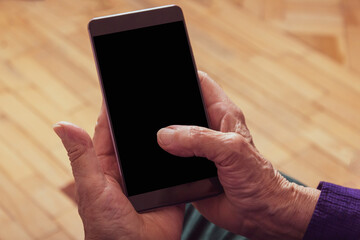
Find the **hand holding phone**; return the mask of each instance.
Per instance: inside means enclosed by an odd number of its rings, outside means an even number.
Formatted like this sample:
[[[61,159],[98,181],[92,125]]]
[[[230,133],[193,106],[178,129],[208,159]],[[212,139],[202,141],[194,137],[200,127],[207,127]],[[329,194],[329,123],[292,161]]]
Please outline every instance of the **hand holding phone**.
[[[198,210],[209,220],[235,233],[256,236],[260,239],[267,238],[267,234],[288,240],[289,236],[282,236],[284,224],[297,223],[288,226],[286,233],[300,233],[307,225],[320,191],[311,193],[309,189],[288,188],[287,183],[271,165],[254,147],[241,110],[232,103],[218,85],[205,75],[201,74],[200,80],[205,108],[214,131],[204,127],[186,126],[180,125],[167,127],[173,130],[167,137],[170,143],[163,142],[164,129],[158,132],[158,140],[162,148],[169,153],[184,157],[201,156],[209,159],[189,158],[181,158],[182,162],[191,160],[190,164],[203,160],[215,162],[225,192],[211,198],[203,199],[194,203]],[[58,123],[53,128],[61,139],[69,155],[77,188],[79,211],[84,223],[86,239],[95,239],[99,238],[114,239],[124,236],[129,239],[178,239],[181,234],[184,210],[183,205],[160,208],[150,212],[138,214],[133,207],[141,211],[168,204],[178,203],[179,198],[162,198],[162,196],[176,195],[180,192],[176,185],[169,186],[172,191],[155,190],[155,196],[152,190],[143,192],[151,204],[143,204],[143,198],[127,198],[124,193],[129,194],[128,188],[135,192],[142,188],[134,188],[126,182],[121,185],[127,187],[124,192],[120,184],[125,178],[120,176],[114,167],[119,159],[117,145],[116,133],[111,127],[115,126],[119,115],[128,121],[130,130],[141,129],[125,145],[131,147],[133,155],[148,156],[140,152],[149,153],[140,147],[149,142],[156,141],[156,135],[150,139],[142,138],[149,119],[155,117],[145,112],[158,105],[147,105],[139,104],[131,114],[126,114],[131,108],[123,104],[133,101],[109,101],[108,94],[104,93],[108,114],[115,113],[116,117],[107,119],[105,108],[102,109],[95,132],[93,142],[86,132],[72,124]],[[133,100],[134,92],[142,85],[136,80],[132,88],[123,88],[118,92],[109,90],[116,99],[118,93]],[[196,111],[190,113],[205,121],[202,103],[199,99],[199,94],[186,97],[197,99],[193,101]],[[108,74],[114,87],[125,77],[141,73],[129,67],[131,74]],[[99,24],[94,36],[101,36],[105,33],[113,33],[115,24],[105,25]],[[157,97],[162,96],[161,91],[153,96],[161,103],[173,97],[184,100],[184,95],[168,94],[165,100]],[[190,84],[184,90],[193,89],[192,93],[198,93],[198,85]],[[114,60],[110,65],[124,69],[121,61]],[[198,187],[200,194],[212,192],[213,187],[202,189]],[[211,175],[200,181],[201,186],[218,186],[216,185],[201,185],[211,179]],[[132,64],[145,61],[144,59],[130,58]],[[118,53],[126,53],[127,49],[123,51],[115,51],[115,56],[126,56]],[[141,182],[147,182],[155,174],[151,174]],[[149,79],[143,74],[148,81],[157,79],[155,74]],[[146,85],[144,92],[152,90],[150,85]],[[164,126],[152,128],[152,134]],[[172,120],[160,125],[174,125]],[[134,125],[131,120],[143,120]],[[149,161],[156,161],[156,158],[144,158]],[[194,63],[191,73],[196,75]],[[172,79],[173,71],[165,79]],[[148,97],[150,103],[153,95],[143,95]],[[187,104],[185,110],[194,107]],[[158,196],[157,191],[167,194]],[[210,173],[204,170],[200,178],[204,177],[203,173]],[[161,22],[168,18],[160,17]],[[171,66],[173,62],[166,58]],[[190,193],[190,200],[195,197]],[[181,110],[181,105],[175,105]],[[132,144],[138,146],[132,149]],[[193,187],[190,181],[189,189]],[[274,229],[273,225],[281,228]],[[144,62],[151,62],[149,58]],[[180,200],[184,200],[182,193]],[[302,206],[309,206],[306,210]],[[108,51],[114,50],[110,47]],[[294,205],[288,203],[299,203]],[[155,197],[156,201],[151,201]]]
[[[146,211],[154,208],[188,202],[219,194],[222,190],[214,163],[204,158],[190,157],[186,159],[169,154],[160,148],[157,143],[156,134],[159,129],[173,124],[192,125],[208,127],[207,114],[204,108],[197,72],[181,9],[175,5],[92,19],[89,25],[89,29],[106,107],[115,150],[122,178],[123,190],[137,211]]]

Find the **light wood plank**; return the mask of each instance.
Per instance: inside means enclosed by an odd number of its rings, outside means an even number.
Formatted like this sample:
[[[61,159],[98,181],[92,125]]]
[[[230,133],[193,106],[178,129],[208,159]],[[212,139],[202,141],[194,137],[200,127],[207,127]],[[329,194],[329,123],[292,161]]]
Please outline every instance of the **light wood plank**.
[[[67,57],[62,50],[55,45],[50,43],[46,45],[46,49],[37,50],[32,53],[33,57],[37,62],[41,63],[43,67],[51,73],[58,81],[63,83],[80,101],[87,105],[89,103],[97,107],[101,101],[101,93],[100,86],[98,82],[97,75],[95,71],[95,63],[92,63],[94,70],[90,72],[81,70],[81,68],[74,66],[72,59]],[[58,56],[56,59],[52,57],[54,54]],[[88,46],[88,51],[90,51],[90,46]],[[89,58],[92,57],[90,54]]]
[[[63,120],[63,117],[67,114],[64,110],[54,107],[57,104],[52,99],[48,99],[44,93],[36,86],[31,86],[26,88],[20,89],[15,93],[19,100],[20,101],[25,102],[30,106],[26,106],[29,108],[49,124],[54,124],[59,121]]]
[[[302,98],[309,100],[319,99],[318,98],[323,95],[323,91],[314,85],[308,83],[296,74],[283,67],[275,62],[274,59],[269,59],[262,57],[255,57],[251,59],[252,63],[256,64],[257,67],[265,70],[271,75],[275,75],[279,81],[278,85],[286,86],[287,89],[293,89],[297,91]]]
[[[70,240],[74,239],[72,238],[67,234],[63,231],[59,231],[45,238],[48,240]]]
[[[34,176],[35,172],[34,171],[24,159],[23,159],[12,149],[7,146],[4,142],[0,140],[0,167],[10,179],[20,185],[25,178]]]
[[[70,235],[72,239],[79,240],[84,239],[84,234],[83,225],[79,215],[77,209],[73,209],[62,214],[56,219],[56,221],[68,235]]]
[[[64,164],[64,167],[66,163],[66,169],[61,167],[54,161],[54,157],[45,149],[42,146],[35,143],[33,138],[25,133],[13,122],[8,119],[0,118],[0,126],[1,130],[0,133],[0,137],[7,147],[11,149],[18,154],[20,158],[21,158],[36,171],[36,174],[45,178],[48,183],[58,187],[62,187],[63,186],[73,179],[70,166],[67,160]],[[62,149],[64,158],[66,158],[66,154],[61,145],[60,139],[59,142],[59,146],[54,149]]]
[[[6,114],[11,121],[15,122],[27,135],[32,137],[37,143],[39,145],[44,147],[49,153],[53,153],[54,160],[57,160],[56,163],[62,166],[63,170],[68,170],[68,163],[63,161],[63,157],[57,155],[57,149],[61,146],[61,142],[52,129],[52,123],[48,123],[35,112],[30,108],[23,102],[13,95],[9,94],[0,94],[0,103],[3,107],[0,111]]]
[[[52,217],[55,218],[59,216],[63,213],[70,210],[75,209],[76,207],[75,203],[70,199],[63,193],[62,193],[60,188],[56,188],[50,185],[41,178],[36,176],[30,176],[32,177],[25,178],[23,182],[20,187],[23,192],[27,193],[30,197],[41,209]]]
[[[62,84],[58,82],[56,78],[48,72],[48,70],[39,63],[35,62],[31,57],[25,55],[14,59],[14,64],[18,70],[25,78],[33,84],[37,86],[44,95],[56,103],[56,108],[59,108],[65,111],[71,111],[81,106],[81,102],[74,93],[73,93]],[[30,74],[35,73],[37,74]]]
[[[51,219],[47,214],[31,201],[29,201],[28,197],[21,191],[10,181],[0,172],[0,192],[6,196],[6,198],[0,198],[0,206],[7,210],[11,218],[15,219],[26,231],[31,237],[36,238],[40,238],[49,234],[56,231],[58,227]]]
[[[4,212],[1,207],[0,210],[0,223],[2,227],[0,229],[0,239],[4,239],[23,240],[29,240],[33,239],[24,229],[20,224],[9,217],[6,212]]]

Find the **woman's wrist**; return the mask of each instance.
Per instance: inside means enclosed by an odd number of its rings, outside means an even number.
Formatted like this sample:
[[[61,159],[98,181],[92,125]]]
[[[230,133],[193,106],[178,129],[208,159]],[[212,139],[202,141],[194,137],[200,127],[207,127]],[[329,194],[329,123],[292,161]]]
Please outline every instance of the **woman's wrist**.
[[[300,239],[302,239],[310,222],[320,195],[320,190],[313,188],[301,186],[295,184],[297,189],[296,193],[294,206],[289,208],[293,210],[288,214],[293,217],[293,228],[297,229],[295,231],[300,233]]]
[[[268,202],[263,204],[267,205],[263,213],[255,214],[259,217],[254,218],[258,229],[262,229],[262,236],[254,236],[253,239],[273,239],[302,239],[310,221],[321,192],[316,189],[302,186],[289,182],[278,173],[277,182],[272,188],[271,195],[267,200]]]

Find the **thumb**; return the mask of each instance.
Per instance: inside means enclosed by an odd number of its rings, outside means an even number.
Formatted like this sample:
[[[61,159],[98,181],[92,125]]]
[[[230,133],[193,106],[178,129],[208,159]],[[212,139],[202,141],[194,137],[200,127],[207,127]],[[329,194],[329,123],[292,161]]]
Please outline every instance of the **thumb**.
[[[60,138],[68,154],[69,159],[71,163],[73,173],[76,184],[78,189],[79,197],[81,197],[83,191],[87,195],[92,192],[93,192],[96,187],[103,187],[105,182],[105,177],[102,170],[101,166],[98,160],[94,150],[92,141],[89,135],[82,129],[73,124],[66,122],[60,122],[52,126],[55,132]]]
[[[165,151],[178,156],[187,157],[194,156],[204,157],[222,166],[226,166],[233,165],[237,160],[242,159],[244,154],[248,148],[249,143],[239,134],[232,132],[224,133],[202,127],[194,126],[185,126],[174,125],[159,130],[157,134],[159,144]]]

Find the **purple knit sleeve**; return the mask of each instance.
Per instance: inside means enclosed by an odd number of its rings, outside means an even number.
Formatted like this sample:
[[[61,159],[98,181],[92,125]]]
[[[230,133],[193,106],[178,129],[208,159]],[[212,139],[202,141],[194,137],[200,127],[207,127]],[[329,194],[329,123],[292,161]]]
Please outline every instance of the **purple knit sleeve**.
[[[311,220],[303,239],[306,240],[335,240],[360,239],[360,190],[358,189],[347,188],[326,182],[320,182],[318,189],[322,191]]]

